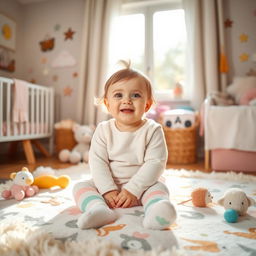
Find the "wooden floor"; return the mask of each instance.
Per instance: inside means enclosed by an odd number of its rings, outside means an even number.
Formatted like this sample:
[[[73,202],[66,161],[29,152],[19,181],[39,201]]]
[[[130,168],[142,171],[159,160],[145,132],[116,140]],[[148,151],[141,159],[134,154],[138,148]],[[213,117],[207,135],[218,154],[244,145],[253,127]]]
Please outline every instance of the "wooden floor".
[[[10,174],[13,172],[17,172],[17,171],[21,170],[22,167],[28,167],[30,171],[34,171],[38,166],[53,167],[51,168],[57,169],[66,168],[73,165],[66,163],[62,163],[58,160],[56,156],[48,157],[50,158],[43,157],[40,155],[36,156],[36,164],[30,164],[32,165],[27,164],[25,157],[20,155],[18,156],[12,156],[12,157],[4,155],[0,155],[0,179],[9,179]],[[205,171],[203,160],[198,162],[194,164],[184,165],[167,165],[167,168],[183,169],[192,170],[196,170]]]

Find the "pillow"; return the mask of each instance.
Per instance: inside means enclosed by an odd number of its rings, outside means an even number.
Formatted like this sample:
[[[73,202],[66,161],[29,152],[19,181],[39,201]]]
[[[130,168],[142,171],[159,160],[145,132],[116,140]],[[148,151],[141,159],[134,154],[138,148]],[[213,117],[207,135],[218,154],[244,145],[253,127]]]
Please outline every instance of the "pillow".
[[[236,77],[234,80],[233,85],[232,83],[229,87],[228,85],[227,91],[230,95],[234,97],[237,104],[239,104],[241,98],[248,90],[252,88],[256,88],[256,77],[252,76],[247,76],[249,77]]]
[[[250,105],[250,102],[255,99],[256,99],[256,86],[255,88],[251,88],[246,91],[242,96],[240,99],[240,105]]]

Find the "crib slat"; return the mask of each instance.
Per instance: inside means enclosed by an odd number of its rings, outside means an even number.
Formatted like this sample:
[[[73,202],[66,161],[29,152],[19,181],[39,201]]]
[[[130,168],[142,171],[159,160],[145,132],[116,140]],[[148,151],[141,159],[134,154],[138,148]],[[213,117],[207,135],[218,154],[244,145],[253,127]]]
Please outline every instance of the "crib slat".
[[[7,102],[6,117],[6,123],[7,136],[10,136],[11,132],[10,126],[11,124],[10,120],[11,116],[11,83],[7,83],[7,93],[6,98]]]
[[[54,119],[54,111],[55,113],[54,106],[54,91],[51,87],[49,95],[50,99],[50,114],[49,112],[50,118],[50,136],[51,134],[50,141],[50,153],[52,154],[54,151],[54,145],[53,147],[54,141],[53,135]]]
[[[25,130],[26,132],[24,133],[29,134],[31,133],[31,131],[29,128],[30,116],[30,107],[31,93],[31,88],[28,88],[28,120],[25,124]]]
[[[35,121],[34,118],[35,110],[34,112],[35,106],[35,95],[34,90],[36,89],[32,88],[31,89],[31,116],[30,120],[31,134],[34,134],[35,132],[34,125]]]
[[[38,89],[36,89],[36,132],[38,135],[39,131],[39,102],[40,90]]]
[[[0,81],[0,136],[3,136],[3,81]]]
[[[46,124],[45,122],[46,131],[44,132],[48,133],[49,131],[49,99],[50,95],[49,91],[46,91],[46,111],[45,109],[46,113]]]
[[[43,133],[44,131],[43,124],[44,126],[44,106],[45,108],[44,101],[44,90],[40,90],[41,92],[41,96],[40,94],[41,101],[40,99],[41,106],[40,111],[41,109],[40,113],[41,111],[40,116],[40,124],[39,129],[40,127],[40,132]]]

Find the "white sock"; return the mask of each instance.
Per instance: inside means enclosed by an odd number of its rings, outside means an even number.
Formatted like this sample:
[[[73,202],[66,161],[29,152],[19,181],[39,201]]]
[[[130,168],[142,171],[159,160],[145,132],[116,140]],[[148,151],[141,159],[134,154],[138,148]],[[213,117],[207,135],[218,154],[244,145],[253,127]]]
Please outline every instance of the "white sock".
[[[115,221],[117,218],[117,217],[116,213],[105,205],[101,204],[97,204],[99,205],[96,205],[87,211],[83,213],[82,214],[78,219],[78,220],[77,224],[79,228],[84,229],[97,228],[105,225]]]
[[[143,222],[143,226],[146,228],[151,229],[160,230],[164,229],[168,227],[175,221],[177,216],[176,211],[174,207],[169,200],[161,200],[153,204],[147,209]]]

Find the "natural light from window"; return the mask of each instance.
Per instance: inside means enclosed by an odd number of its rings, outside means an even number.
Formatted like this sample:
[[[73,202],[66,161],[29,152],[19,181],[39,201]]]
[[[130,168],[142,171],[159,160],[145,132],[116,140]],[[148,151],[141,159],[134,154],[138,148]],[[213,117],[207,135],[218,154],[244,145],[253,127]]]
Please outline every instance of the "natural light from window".
[[[110,44],[110,61],[111,65],[116,64],[119,59],[131,60],[132,66],[133,67],[140,70],[149,76],[153,84],[155,91],[169,93],[173,89],[176,83],[185,81],[185,61],[186,39],[186,32],[184,12],[183,9],[171,9],[173,10],[154,11],[130,14],[120,16],[116,19],[112,33]]]
[[[142,71],[144,71],[144,58],[145,50],[144,52],[145,40],[145,18],[143,14],[135,14],[131,15],[126,15],[118,17],[114,25],[114,29],[112,38],[110,51],[111,51],[111,63],[114,64],[120,59],[127,60],[131,60],[133,67]]]
[[[172,89],[177,82],[183,82],[185,73],[185,58],[186,36],[186,32],[184,18],[184,10],[172,10],[170,11],[166,11],[156,12],[153,17],[153,35],[154,57],[154,75],[153,75],[155,87],[159,90],[165,90]]]

